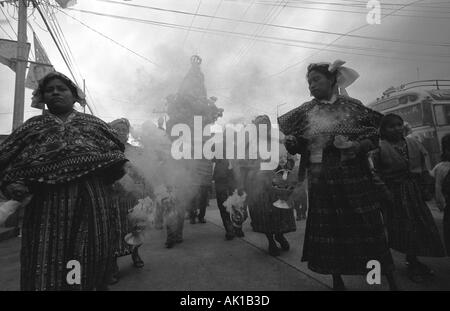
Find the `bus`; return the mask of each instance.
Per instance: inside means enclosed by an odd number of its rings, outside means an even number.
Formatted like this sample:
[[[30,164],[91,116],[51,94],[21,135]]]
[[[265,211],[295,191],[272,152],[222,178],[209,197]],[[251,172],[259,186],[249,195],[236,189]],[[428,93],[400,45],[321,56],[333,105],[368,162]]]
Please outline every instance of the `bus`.
[[[382,96],[369,104],[368,107],[384,114],[390,113],[394,113],[399,115],[411,126],[412,132],[411,136],[415,137],[422,143],[429,153],[431,162],[433,166],[439,162],[441,153],[440,146],[440,140],[446,134],[450,133],[450,80],[422,80],[404,84],[398,87],[391,87],[384,92]]]

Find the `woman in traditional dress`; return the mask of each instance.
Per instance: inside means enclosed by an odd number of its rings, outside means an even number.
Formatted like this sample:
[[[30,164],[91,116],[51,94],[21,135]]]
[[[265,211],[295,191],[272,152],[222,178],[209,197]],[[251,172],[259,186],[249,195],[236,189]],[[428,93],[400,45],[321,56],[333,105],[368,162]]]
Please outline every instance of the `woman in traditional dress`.
[[[33,95],[32,107],[43,109],[46,103],[48,108],[43,114],[29,119],[12,133],[0,146],[0,167],[1,189],[9,198],[20,200],[29,194],[33,195],[31,202],[25,207],[23,223],[21,257],[21,278],[20,285],[22,290],[84,290],[105,289],[107,272],[112,256],[112,248],[110,234],[109,200],[105,186],[124,176],[124,146],[113,131],[106,123],[94,116],[81,113],[74,110],[74,102],[85,104],[83,92],[69,79],[56,71],[43,77]],[[73,268],[74,279],[68,278],[68,274]]]
[[[303,180],[305,168],[307,172],[309,206],[303,250],[302,261],[307,261],[309,269],[320,274],[331,274],[333,278],[333,287],[336,291],[345,289],[341,275],[365,275],[368,271],[366,267],[369,261],[376,260],[382,264],[382,271],[387,275],[391,289],[397,289],[392,276],[393,262],[385,234],[381,211],[380,192],[372,180],[368,162],[368,151],[374,149],[378,142],[378,126],[382,115],[366,107],[358,100],[342,95],[344,91],[339,92],[338,87],[345,87],[357,78],[357,73],[346,67],[342,67],[343,61],[337,61],[333,64],[323,63],[309,65],[307,72],[307,79],[311,93],[314,99],[287,113],[279,118],[280,129],[286,136],[286,147],[291,154],[301,153],[301,161],[299,179]]]
[[[427,266],[418,260],[416,256],[437,257],[444,257],[445,253],[439,234],[432,215],[422,196],[420,181],[424,172],[428,173],[425,163],[426,149],[415,139],[404,136],[404,121],[399,115],[389,114],[383,117],[380,126],[380,144],[378,149],[373,152],[372,157],[374,168],[386,186],[386,191],[390,194],[391,202],[386,208],[385,216],[388,230],[389,244],[392,249],[405,253],[408,267],[408,276],[415,282],[423,282],[424,276],[434,274]]]
[[[276,242],[280,244],[281,250],[286,251],[290,250],[290,245],[284,235],[285,234],[296,230],[296,225],[293,210],[289,209],[276,208],[273,204],[278,198],[273,188],[272,182],[275,174],[273,170],[262,170],[260,164],[262,160],[250,160],[253,164],[249,166],[248,172],[245,172],[245,180],[244,187],[245,191],[248,195],[247,200],[251,221],[251,225],[254,231],[265,234],[268,241],[268,251],[271,256],[280,256],[280,249]],[[261,139],[267,139],[267,144],[281,143],[272,139],[271,130],[271,123],[268,115],[263,115],[258,117],[252,122],[257,126],[258,142],[249,142],[254,144],[261,142]],[[259,128],[260,123],[267,125],[267,133],[261,132]]]
[[[441,162],[436,165],[433,169],[431,173],[435,180],[435,197],[437,205],[440,211],[444,211],[443,221],[444,239],[447,255],[450,255],[450,173],[450,134],[446,134],[441,140],[441,149],[442,151]]]
[[[144,197],[144,179],[140,177],[130,162],[126,165],[127,170],[128,182],[122,180],[113,184],[112,189],[112,207],[111,211],[113,216],[113,229],[114,258],[111,278],[108,283],[113,284],[117,283],[119,270],[116,258],[131,255],[134,267],[141,268],[145,265],[139,254],[138,250],[141,245],[132,245],[127,243],[124,239],[126,235],[134,230],[127,217],[129,213],[134,207],[138,203],[138,199]],[[128,143],[130,128],[130,124],[126,117],[112,121],[109,125],[116,131],[120,140],[125,146],[125,154],[136,148]],[[128,185],[128,190],[124,185]]]

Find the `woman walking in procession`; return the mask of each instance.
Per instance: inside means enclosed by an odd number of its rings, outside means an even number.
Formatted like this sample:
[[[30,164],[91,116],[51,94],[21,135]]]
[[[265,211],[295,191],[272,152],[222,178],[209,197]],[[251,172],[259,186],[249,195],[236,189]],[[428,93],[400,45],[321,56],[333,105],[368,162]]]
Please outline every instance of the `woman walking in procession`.
[[[404,121],[399,115],[389,114],[383,117],[380,126],[380,146],[372,155],[372,159],[375,170],[386,186],[386,191],[389,195],[391,203],[386,206],[385,216],[388,230],[389,244],[391,248],[405,254],[408,267],[408,277],[415,282],[424,282],[424,276],[433,274],[430,268],[418,260],[417,256],[432,257],[444,257],[445,253],[440,237],[431,212],[423,198],[420,186],[420,180],[424,173],[429,173],[426,169],[425,160],[427,153],[424,147],[415,138],[404,137]]]
[[[287,113],[279,118],[280,129],[286,136],[286,147],[291,154],[301,153],[301,172],[307,169],[309,208],[305,236],[302,261],[307,261],[309,269],[321,274],[331,274],[333,278],[333,289],[338,290],[346,290],[341,275],[367,275],[366,264],[372,260],[378,260],[382,266],[381,270],[386,274],[391,290],[397,290],[392,273],[393,261],[387,243],[381,211],[380,193],[372,181],[368,163],[368,152],[376,147],[378,140],[378,126],[382,115],[365,107],[360,101],[340,94],[345,94],[343,88],[352,83],[359,76],[352,70],[342,66],[343,61],[337,61],[333,64],[323,63],[309,65],[307,72],[309,88],[314,99]]]
[[[20,286],[22,290],[96,290],[106,289],[106,278],[112,255],[109,208],[110,202],[106,186],[124,175],[123,165],[126,161],[124,154],[124,146],[110,127],[104,122],[96,117],[74,111],[74,102],[85,104],[84,95],[80,89],[65,76],[57,72],[52,72],[44,77],[33,94],[32,107],[43,109],[46,104],[48,109],[41,115],[31,118],[13,132],[0,146],[0,167],[1,189],[9,198],[20,200],[29,194],[34,195],[24,212],[21,255],[21,277]],[[81,277],[80,284],[68,284],[67,279],[67,263],[74,260],[78,261],[81,268]]]
[[[133,267],[142,268],[144,263],[139,254],[138,250],[141,245],[130,245],[124,239],[126,235],[134,230],[127,217],[129,213],[134,207],[138,203],[138,199],[144,197],[144,190],[143,185],[145,184],[144,179],[140,177],[130,164],[127,165],[127,176],[130,177],[128,181],[132,183],[129,190],[133,189],[135,191],[127,191],[121,183],[117,182],[112,185],[111,201],[112,205],[111,209],[112,217],[114,255],[111,274],[109,280],[109,284],[114,284],[118,282],[119,269],[116,258],[130,255],[133,263]],[[113,121],[109,124],[116,132],[120,140],[125,146],[125,153],[130,152],[130,149],[136,148],[128,143],[130,128],[130,124],[127,119],[122,118]],[[136,192],[138,182],[140,186],[141,193]]]
[[[254,231],[265,234],[268,241],[268,251],[271,256],[279,256],[281,252],[276,242],[278,242],[282,251],[287,251],[291,248],[284,234],[295,231],[296,226],[293,209],[283,209],[275,207],[273,204],[278,198],[273,190],[272,183],[275,172],[271,170],[261,170],[260,164],[262,160],[246,160],[245,162],[253,162],[247,167],[248,171],[240,170],[239,175],[242,176],[244,183],[243,187],[248,195],[247,200],[251,221],[251,225]],[[272,139],[271,133],[272,129],[270,120],[267,115],[262,115],[257,117],[253,122],[257,126],[258,144],[263,139],[267,140],[267,146],[271,146],[271,144],[280,144],[279,140]],[[260,131],[259,124],[264,124],[268,127],[266,133]],[[238,181],[242,178],[237,177]],[[280,148],[284,147],[281,144]]]

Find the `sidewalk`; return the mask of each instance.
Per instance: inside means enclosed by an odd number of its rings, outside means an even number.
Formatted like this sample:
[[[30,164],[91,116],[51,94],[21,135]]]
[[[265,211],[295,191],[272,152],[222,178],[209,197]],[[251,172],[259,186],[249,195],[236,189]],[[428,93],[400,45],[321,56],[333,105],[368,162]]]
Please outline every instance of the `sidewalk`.
[[[450,258],[419,258],[426,264],[435,271],[435,276],[430,280],[421,284],[416,284],[410,281],[406,274],[406,267],[404,263],[404,255],[395,251],[392,251],[396,268],[394,273],[400,289],[405,290],[450,290]],[[306,220],[297,221],[297,231],[286,235],[292,249],[276,259],[307,275],[330,288],[332,287],[332,280],[331,276],[317,274],[309,270],[306,263],[301,262],[302,248],[303,244]],[[380,285],[368,285],[364,276],[343,276],[343,278],[348,290],[388,290],[387,280],[383,277]],[[258,249],[263,253],[267,253],[267,238],[262,234],[256,233],[252,231],[248,219],[244,227],[244,231],[246,235],[244,239],[250,245]],[[216,212],[215,201],[209,203],[215,207],[208,207],[207,219],[222,229],[222,224],[219,213]],[[429,204],[440,232],[442,232],[442,221],[443,215],[433,204]]]
[[[164,248],[165,236],[165,231],[151,230],[146,243],[140,249],[141,256],[145,262],[145,267],[141,269],[133,268],[130,255],[119,259],[120,274],[121,278],[119,283],[110,287],[111,290],[146,290],[207,291],[211,290],[236,291],[270,291],[283,290],[287,291],[306,290],[328,290],[327,286],[281,261],[269,256],[253,245],[244,240],[238,239],[231,241],[225,241],[222,229],[212,221],[218,216],[218,209],[208,211],[207,224],[190,225],[189,221],[185,221],[184,242],[171,249]],[[0,290],[19,290],[19,262],[20,238],[15,238],[0,243]]]
[[[331,276],[320,275],[310,271],[305,263],[300,262],[305,226],[305,220],[297,221],[297,231],[286,235],[291,245],[291,250],[275,258],[267,255],[267,242],[265,236],[251,231],[249,221],[245,222],[244,231],[246,235],[243,239],[237,238],[231,241],[224,241],[224,231],[215,200],[211,200],[206,215],[207,223],[192,225],[185,221],[184,242],[171,249],[164,248],[165,231],[153,230],[149,232],[147,242],[140,249],[141,256],[145,262],[145,267],[141,269],[133,268],[130,256],[119,258],[121,278],[119,283],[109,288],[113,290],[172,290],[195,291],[221,290],[226,291],[244,291],[248,290],[261,291],[280,290],[284,291],[323,290],[331,290]],[[450,290],[450,258],[423,258],[423,262],[427,264],[435,271],[436,275],[433,279],[422,284],[414,284],[407,278],[403,255],[393,251],[395,263],[397,269],[395,273],[400,289],[405,290]],[[19,290],[19,260],[20,238],[14,238],[0,243],[0,290]],[[363,276],[343,276],[349,290],[366,290],[375,291],[388,290],[386,279],[382,278],[382,285],[368,285]],[[442,228],[442,214],[431,207],[439,227]]]

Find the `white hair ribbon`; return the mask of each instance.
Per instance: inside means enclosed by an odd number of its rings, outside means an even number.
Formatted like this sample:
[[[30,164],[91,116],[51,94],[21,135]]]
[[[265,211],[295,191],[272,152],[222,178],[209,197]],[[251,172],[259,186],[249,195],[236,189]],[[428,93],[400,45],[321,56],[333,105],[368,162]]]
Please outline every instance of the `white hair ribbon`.
[[[359,74],[354,70],[350,68],[342,66],[347,62],[341,60],[337,60],[330,64],[329,69],[330,72],[337,72],[337,85],[339,89],[339,94],[348,96],[346,89],[349,86],[359,77]]]
[[[346,89],[349,86],[359,77],[359,74],[354,70],[350,68],[342,66],[347,62],[338,59],[332,63],[318,63],[314,65],[329,65],[328,71],[332,73],[337,72],[337,79],[336,83],[339,90],[339,94],[348,96]]]

